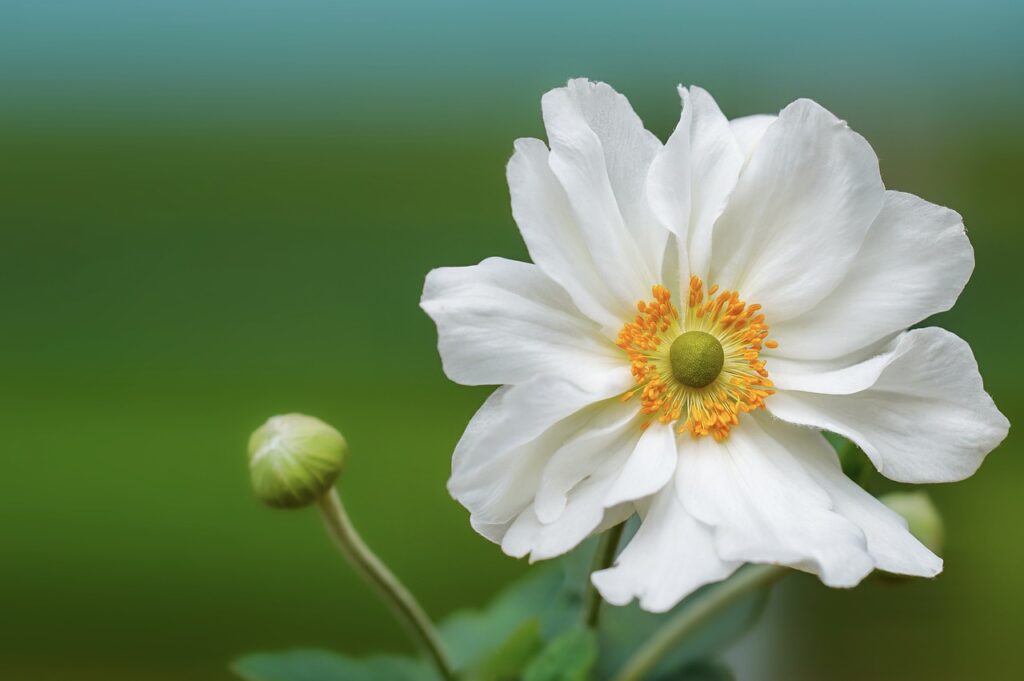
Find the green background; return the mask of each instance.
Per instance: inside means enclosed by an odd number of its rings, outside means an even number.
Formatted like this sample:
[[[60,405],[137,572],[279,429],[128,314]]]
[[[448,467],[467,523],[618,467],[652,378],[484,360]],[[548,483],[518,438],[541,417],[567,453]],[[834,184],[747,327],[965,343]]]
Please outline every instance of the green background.
[[[869,138],[880,156],[886,184],[956,208],[964,215],[977,256],[977,270],[957,308],[937,321],[971,341],[993,398],[1013,423],[1021,418],[1020,181],[1024,9],[1011,2],[547,3],[419,2],[2,2],[0,6],[0,533],[0,679],[227,679],[226,662],[243,651],[316,644],[354,652],[406,649],[401,631],[330,548],[314,513],[265,511],[250,497],[244,453],[247,434],[272,413],[301,410],[339,425],[351,443],[353,458],[340,487],[364,536],[438,615],[479,603],[526,568],[471,532],[464,511],[445,493],[450,451],[487,389],[453,386],[441,373],[432,325],[417,305],[424,275],[433,267],[475,263],[490,255],[527,258],[510,215],[503,169],[516,136],[543,136],[538,98],[573,75],[606,80],[629,96],[648,127],[664,138],[678,119],[677,81],[705,86],[730,116],[776,111],[799,95],[816,98]],[[972,480],[932,490],[949,524],[946,572],[933,582],[897,586],[874,582],[844,593],[795,576],[774,597],[765,646],[745,645],[759,679],[1004,678],[1019,656],[1024,566],[1021,440],[1013,434]]]

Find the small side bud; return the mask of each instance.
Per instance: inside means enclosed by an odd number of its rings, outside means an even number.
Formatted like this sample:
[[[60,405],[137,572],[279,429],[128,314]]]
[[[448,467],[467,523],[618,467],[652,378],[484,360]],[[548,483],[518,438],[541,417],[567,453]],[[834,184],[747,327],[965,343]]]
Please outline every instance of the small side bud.
[[[331,489],[342,470],[347,457],[347,443],[339,431],[316,418],[300,414],[286,414],[272,417],[251,435],[248,446],[251,480],[257,498],[266,505],[276,508],[299,508],[312,504]]]
[[[940,513],[926,492],[918,490],[911,492],[894,492],[883,495],[879,498],[884,504],[907,520],[909,531],[934,553],[940,555],[943,548],[945,531],[944,524]]]

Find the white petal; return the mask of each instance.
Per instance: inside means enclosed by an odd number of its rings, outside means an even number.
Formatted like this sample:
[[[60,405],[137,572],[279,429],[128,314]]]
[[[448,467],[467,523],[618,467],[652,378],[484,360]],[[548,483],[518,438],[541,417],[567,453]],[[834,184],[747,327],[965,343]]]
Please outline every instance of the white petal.
[[[781,323],[772,322],[772,336],[781,343],[775,354],[806,359],[839,357],[912,325],[933,314],[949,309],[956,300],[971,274],[974,264],[973,251],[966,235],[961,217],[956,212],[930,203],[910,194],[887,191],[882,210],[872,226],[847,276],[830,294],[807,313]]]
[[[852,354],[836,360],[801,360],[773,357],[766,364],[776,390],[812,392],[825,392],[831,394],[852,394],[869,388],[892,360],[892,354],[902,338],[902,334],[884,343],[873,346],[870,352]]]
[[[683,102],[683,111],[679,122],[668,142],[651,164],[648,189],[651,206],[663,224],[676,234],[683,262],[689,262],[689,268],[683,268],[682,275],[706,276],[710,256],[712,227],[724,208],[738,177],[744,158],[726,119],[711,96],[701,88],[679,89]]]
[[[566,87],[549,91],[542,99],[543,116],[551,148],[549,165],[564,188],[596,270],[622,305],[632,308],[636,301],[648,297],[652,285],[658,283],[667,233],[657,222],[647,205],[644,187],[650,162],[661,147],[660,141],[645,129],[625,98],[605,84],[579,79],[570,81]]]
[[[537,516],[534,505],[526,507],[508,530],[502,541],[502,550],[509,555],[519,557],[529,555],[531,561],[548,559],[565,553],[574,548],[602,526],[607,527],[626,520],[633,512],[632,504],[624,504],[606,509],[602,501],[615,477],[614,471],[623,464],[624,455],[610,457],[589,477],[577,485],[568,495],[566,506],[556,520],[543,524]]]
[[[673,424],[654,423],[645,430],[605,498],[604,505],[610,507],[649,496],[662,488],[671,478],[677,464],[676,436]]]
[[[579,312],[563,289],[546,276],[536,265],[491,257],[476,266],[435,269],[428,274],[420,305],[437,324],[440,352],[446,373],[453,381],[470,385],[495,384],[518,384],[538,376],[551,375],[564,377],[585,386],[593,375],[600,375],[622,364],[622,354],[601,332],[598,326]]]
[[[884,191],[875,154],[866,141],[818,104],[801,99],[785,108],[774,123],[769,125],[740,176],[726,208],[714,228],[710,282],[741,292],[745,300],[761,304],[773,324],[808,310],[832,290],[845,275],[870,226],[881,209]]]
[[[471,527],[482,536],[494,543],[500,544],[514,520],[511,520],[500,523],[491,523],[485,522],[471,515],[470,520]]]
[[[936,328],[912,330],[900,337],[884,360],[872,359],[870,369],[857,365],[841,371],[802,377],[798,390],[781,390],[766,401],[769,410],[783,420],[836,432],[855,441],[867,454],[881,473],[892,479],[905,482],[948,482],[964,479],[975,472],[987,454],[1007,435],[1009,424],[985,392],[975,359],[967,343],[949,332]]]
[[[818,431],[766,419],[761,423],[771,435],[797,456],[804,467],[833,500],[834,510],[850,520],[863,531],[866,539],[868,552],[879,569],[901,574],[932,577],[942,570],[942,560],[928,549],[908,531],[905,520],[848,478],[843,473],[834,449]]]
[[[682,502],[696,518],[714,527],[717,550],[724,559],[783,564],[815,573],[829,586],[853,586],[874,568],[874,564],[867,552],[864,535],[857,526],[832,510],[832,500],[805,470],[796,457],[761,428],[755,415],[748,415],[720,444],[706,437],[694,441],[692,446],[681,451],[677,483]]]
[[[772,123],[778,118],[774,115],[758,114],[730,120],[730,128],[743,154],[745,159],[749,159],[753,153],[768,127]]]
[[[599,409],[598,402],[621,393],[633,383],[627,368],[605,375],[602,389],[585,390],[569,382],[551,378],[543,378],[496,390],[471,420],[453,455],[452,475],[448,483],[449,493],[470,511],[475,525],[500,525],[513,519],[532,500],[545,464],[558,447],[592,416],[584,408]]]
[[[619,468],[634,450],[641,434],[637,408],[633,403],[616,400],[609,402],[593,413],[593,419],[585,424],[553,454],[545,466],[536,494],[534,509],[538,519],[544,523],[553,523],[564,511],[570,491],[608,461],[618,461]]]
[[[666,612],[699,587],[726,578],[742,564],[738,561],[726,561],[720,558],[714,545],[711,529],[694,518],[678,500],[672,485],[661,490],[653,499],[636,534],[615,561],[614,567],[593,573],[592,581],[605,600],[614,605],[625,605],[636,597],[643,609],[653,612]]]
[[[534,139],[518,139],[515,144],[515,151],[507,166],[507,176],[511,197],[512,212],[533,261],[552,279],[565,289],[579,309],[610,332],[616,332],[624,319],[629,318],[635,308],[630,304],[628,308],[614,297],[596,268],[564,190],[548,165],[549,151],[542,141]]]

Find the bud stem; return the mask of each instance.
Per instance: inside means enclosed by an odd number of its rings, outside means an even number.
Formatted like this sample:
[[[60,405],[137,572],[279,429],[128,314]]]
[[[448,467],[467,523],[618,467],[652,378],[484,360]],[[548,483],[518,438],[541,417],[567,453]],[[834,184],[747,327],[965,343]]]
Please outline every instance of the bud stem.
[[[610,529],[601,536],[593,561],[592,565],[587,577],[587,587],[584,611],[584,623],[589,629],[596,630],[599,622],[601,607],[603,600],[589,578],[592,573],[611,567],[616,555],[625,525],[624,521]]]
[[[786,568],[774,565],[749,565],[724,582],[718,583],[703,595],[698,597],[689,607],[685,607],[671,619],[634,653],[617,675],[613,677],[613,681],[639,681],[645,678],[658,662],[674,650],[688,636],[724,609],[734,604],[744,596],[760,588],[771,584],[789,572]]]
[[[454,681],[456,677],[449,659],[435,627],[423,609],[408,590],[368,547],[357,532],[348,515],[336,490],[332,489],[317,501],[329,534],[339,550],[365,579],[375,586],[416,640],[426,651],[443,679],[447,681]]]

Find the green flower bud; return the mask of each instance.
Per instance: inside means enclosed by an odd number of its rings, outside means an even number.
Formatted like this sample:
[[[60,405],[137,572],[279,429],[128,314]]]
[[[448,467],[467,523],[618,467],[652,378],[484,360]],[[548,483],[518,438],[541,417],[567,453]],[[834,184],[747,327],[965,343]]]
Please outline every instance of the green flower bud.
[[[272,417],[251,435],[248,446],[251,480],[257,498],[266,505],[276,508],[300,508],[315,502],[332,488],[340,473],[347,457],[347,442],[337,430],[316,418],[300,414],[286,414]]]
[[[926,492],[918,490],[911,492],[894,492],[883,495],[879,498],[884,504],[908,521],[909,531],[934,553],[940,556],[943,547],[945,531],[943,521],[940,513]]]

